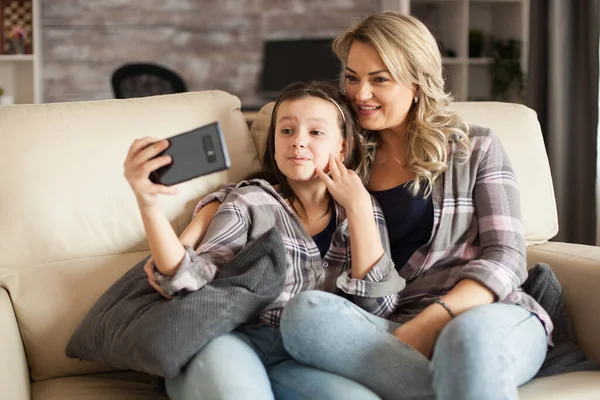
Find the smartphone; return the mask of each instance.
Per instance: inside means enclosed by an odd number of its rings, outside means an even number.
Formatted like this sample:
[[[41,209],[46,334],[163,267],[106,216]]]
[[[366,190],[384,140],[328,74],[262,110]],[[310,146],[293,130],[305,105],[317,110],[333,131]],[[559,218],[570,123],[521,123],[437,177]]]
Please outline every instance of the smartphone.
[[[190,180],[194,178],[230,168],[230,162],[223,134],[219,123],[215,122],[168,138],[169,147],[157,156],[170,155],[172,159],[171,163],[154,171],[150,175],[150,179],[153,183],[169,186]]]

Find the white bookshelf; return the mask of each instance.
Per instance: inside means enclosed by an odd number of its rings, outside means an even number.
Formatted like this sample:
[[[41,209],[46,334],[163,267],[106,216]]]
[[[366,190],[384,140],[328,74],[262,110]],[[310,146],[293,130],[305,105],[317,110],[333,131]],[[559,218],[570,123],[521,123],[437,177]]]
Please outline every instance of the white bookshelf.
[[[502,40],[515,39],[521,43],[521,54],[520,59],[522,71],[527,71],[529,40],[529,0],[393,0],[383,1],[383,11],[390,10],[414,15],[427,25],[441,44],[448,89],[457,101],[480,100],[488,100],[492,99],[490,67],[493,61],[489,54],[491,37]],[[475,29],[482,31],[486,39],[485,52],[478,57],[470,57],[469,52],[469,32]]]
[[[32,0],[33,38],[33,54],[0,54],[0,87],[4,89],[4,94],[12,97],[15,104],[22,104],[41,103],[43,97],[41,81],[41,52],[40,7],[41,0]]]

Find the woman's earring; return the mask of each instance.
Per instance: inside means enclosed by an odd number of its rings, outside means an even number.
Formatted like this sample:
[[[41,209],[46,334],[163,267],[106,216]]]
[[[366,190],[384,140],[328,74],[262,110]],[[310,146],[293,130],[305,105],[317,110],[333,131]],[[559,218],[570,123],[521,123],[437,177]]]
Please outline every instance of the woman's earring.
[[[416,104],[417,103],[419,99],[417,95],[415,95],[413,102]]]

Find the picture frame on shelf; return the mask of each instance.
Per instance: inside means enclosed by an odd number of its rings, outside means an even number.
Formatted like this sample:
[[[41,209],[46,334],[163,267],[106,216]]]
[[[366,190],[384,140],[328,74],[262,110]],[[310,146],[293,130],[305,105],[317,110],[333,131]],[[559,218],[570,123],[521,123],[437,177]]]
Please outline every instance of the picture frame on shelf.
[[[33,54],[33,36],[34,32],[33,15],[33,0],[0,0],[0,54]]]

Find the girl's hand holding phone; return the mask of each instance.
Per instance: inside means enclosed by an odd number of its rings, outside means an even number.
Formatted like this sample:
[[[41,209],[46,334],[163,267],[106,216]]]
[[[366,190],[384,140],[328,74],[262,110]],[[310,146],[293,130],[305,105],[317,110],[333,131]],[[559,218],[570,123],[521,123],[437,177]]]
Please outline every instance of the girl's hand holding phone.
[[[339,158],[331,154],[329,158],[329,175],[317,168],[316,171],[318,176],[325,184],[329,192],[334,199],[338,203],[348,211],[354,207],[358,210],[371,209],[372,205],[369,193],[364,186],[359,177],[353,170],[348,170]]]
[[[135,194],[140,207],[150,207],[156,205],[159,194],[176,194],[177,190],[173,187],[152,183],[149,178],[151,172],[163,166],[168,165],[172,161],[170,156],[165,156],[155,157],[169,146],[168,140],[160,140],[150,137],[146,137],[134,141],[129,150],[124,165],[124,174],[127,180]]]

